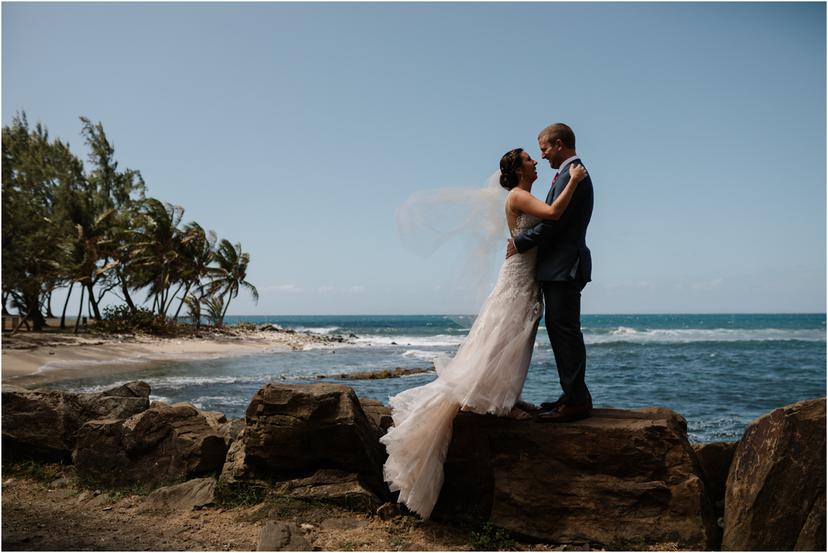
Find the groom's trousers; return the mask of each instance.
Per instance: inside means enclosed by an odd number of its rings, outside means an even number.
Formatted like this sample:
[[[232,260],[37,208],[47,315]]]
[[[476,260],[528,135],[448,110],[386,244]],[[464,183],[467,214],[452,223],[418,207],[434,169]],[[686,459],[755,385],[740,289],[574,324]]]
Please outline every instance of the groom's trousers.
[[[555,359],[565,402],[575,405],[591,404],[591,396],[585,383],[586,353],[580,322],[581,291],[586,284],[578,280],[542,282],[545,306],[545,324]]]

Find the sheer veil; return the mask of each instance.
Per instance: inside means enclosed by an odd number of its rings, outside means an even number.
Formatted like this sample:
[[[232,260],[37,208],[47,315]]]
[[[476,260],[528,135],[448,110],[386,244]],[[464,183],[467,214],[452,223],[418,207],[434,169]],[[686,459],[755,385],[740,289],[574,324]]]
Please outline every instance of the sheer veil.
[[[504,207],[507,192],[500,184],[500,170],[488,177],[484,186],[470,187],[450,187],[420,191],[413,194],[399,207],[396,214],[399,236],[404,246],[409,250],[423,257],[429,257],[448,242],[461,244],[462,252],[455,267],[450,267],[448,273],[454,273],[454,277],[464,285],[470,287],[475,296],[475,314],[493,285],[497,269],[505,254],[505,242],[508,236]],[[446,278],[451,278],[444,267],[438,267],[438,274],[446,274]]]

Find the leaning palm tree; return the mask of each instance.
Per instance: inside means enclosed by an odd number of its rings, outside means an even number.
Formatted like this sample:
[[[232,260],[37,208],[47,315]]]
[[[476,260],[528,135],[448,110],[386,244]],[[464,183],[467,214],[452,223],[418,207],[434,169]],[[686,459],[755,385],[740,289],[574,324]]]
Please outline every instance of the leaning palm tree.
[[[202,306],[202,299],[193,293],[184,297],[184,302],[187,306],[188,310],[188,315],[197,330],[200,327],[202,312],[201,308]]]
[[[206,310],[204,314],[208,320],[208,322],[211,326],[220,327],[223,318],[224,306],[223,296],[219,295],[209,295],[201,298],[201,302],[204,306]]]
[[[187,298],[192,286],[199,286],[201,279],[210,273],[210,265],[214,259],[214,248],[217,238],[214,231],[205,232],[203,228],[196,222],[191,222],[183,228],[180,244],[181,250],[180,276],[186,287],[174,317],[177,321],[179,313]]]
[[[260,297],[255,286],[246,281],[246,274],[250,259],[249,253],[243,252],[240,243],[232,244],[227,239],[222,239],[215,253],[215,260],[218,266],[211,269],[210,276],[211,280],[208,288],[212,294],[220,291],[224,304],[224,309],[218,323],[221,327],[231,300],[237,296],[241,287],[247,287],[256,303]]]
[[[147,198],[139,210],[141,215],[139,227],[135,232],[134,248],[132,252],[135,265],[136,284],[138,288],[149,287],[148,299],[153,297],[153,310],[157,310],[158,317],[163,318],[175,294],[170,294],[171,287],[179,281],[181,252],[179,224],[184,212],[183,208],[152,198]]]

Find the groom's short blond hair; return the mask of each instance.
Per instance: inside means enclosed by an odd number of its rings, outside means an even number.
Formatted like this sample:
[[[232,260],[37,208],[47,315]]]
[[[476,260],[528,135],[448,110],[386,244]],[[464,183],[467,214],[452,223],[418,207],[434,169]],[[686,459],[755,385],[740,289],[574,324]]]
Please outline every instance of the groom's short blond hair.
[[[576,141],[574,132],[572,130],[568,125],[561,123],[555,123],[548,126],[541,131],[538,136],[539,141],[545,140],[550,144],[559,138],[565,147],[569,148],[574,150]]]

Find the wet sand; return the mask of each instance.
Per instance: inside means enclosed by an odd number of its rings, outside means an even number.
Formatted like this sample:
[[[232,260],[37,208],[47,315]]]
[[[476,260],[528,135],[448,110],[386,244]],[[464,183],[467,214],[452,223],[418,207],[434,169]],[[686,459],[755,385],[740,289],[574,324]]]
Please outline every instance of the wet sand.
[[[341,338],[278,330],[254,330],[229,327],[222,331],[204,331],[188,336],[169,338],[138,334],[106,335],[93,332],[75,335],[70,332],[22,332],[12,335],[6,331],[2,336],[2,383],[28,387],[33,387],[67,379],[81,378],[132,371],[138,368],[169,360],[228,357],[289,350],[300,350],[308,346],[324,345],[342,340]]]

